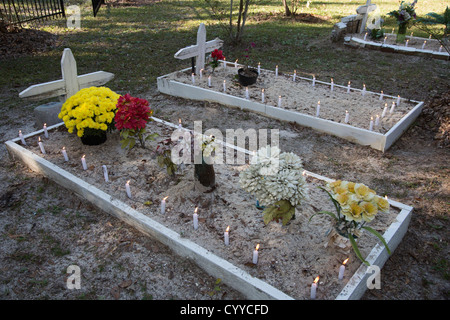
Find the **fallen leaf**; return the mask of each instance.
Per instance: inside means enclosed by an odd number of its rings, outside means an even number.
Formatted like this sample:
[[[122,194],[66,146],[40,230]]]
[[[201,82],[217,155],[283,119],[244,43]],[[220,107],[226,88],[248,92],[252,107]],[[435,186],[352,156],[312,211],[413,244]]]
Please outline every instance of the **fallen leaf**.
[[[123,282],[119,284],[120,289],[121,288],[125,288],[129,287],[132,283],[132,281],[130,280],[124,280]]]
[[[113,287],[110,292],[114,299],[118,300],[120,297],[120,289],[117,285],[116,287]]]

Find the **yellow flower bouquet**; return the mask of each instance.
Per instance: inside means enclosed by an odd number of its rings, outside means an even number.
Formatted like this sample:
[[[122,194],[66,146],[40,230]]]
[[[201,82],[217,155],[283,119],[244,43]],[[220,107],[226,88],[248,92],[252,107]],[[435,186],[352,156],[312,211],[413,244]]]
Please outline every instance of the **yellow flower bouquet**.
[[[62,107],[58,117],[63,120],[69,133],[73,133],[76,129],[77,136],[83,139],[90,136],[104,136],[106,141],[106,130],[113,127],[113,122],[115,115],[117,102],[120,95],[105,87],[89,87],[81,90],[66,100]],[[88,142],[87,144],[92,144]]]
[[[368,226],[365,226],[365,223],[372,221],[378,213],[389,213],[389,202],[384,198],[377,195],[375,191],[363,184],[346,181],[336,180],[327,184],[327,189],[319,187],[327,192],[333,203],[336,209],[336,214],[328,211],[320,211],[313,215],[310,219],[317,214],[326,214],[335,219],[336,223],[335,228],[338,234],[348,239],[355,253],[359,259],[368,265],[368,263],[362,256],[358,248],[355,240],[359,235],[359,231],[362,229],[366,230],[378,237],[386,248],[390,255],[390,251],[383,237],[376,231]]]

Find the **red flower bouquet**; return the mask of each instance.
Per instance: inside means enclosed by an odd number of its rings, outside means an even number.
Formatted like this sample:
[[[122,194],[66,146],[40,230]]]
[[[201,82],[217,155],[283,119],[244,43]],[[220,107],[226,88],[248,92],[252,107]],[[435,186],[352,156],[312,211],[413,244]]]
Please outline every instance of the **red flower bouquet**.
[[[146,126],[149,121],[151,121],[151,115],[153,114],[153,110],[149,106],[149,102],[144,99],[133,97],[129,93],[119,98],[117,104],[117,111],[115,115],[115,127],[120,131],[120,135],[122,138],[122,148],[129,147],[129,149],[133,148],[136,142],[136,137],[137,137],[142,147],[145,148],[145,141],[148,139],[152,139],[158,134],[151,134],[144,138],[146,131]]]
[[[220,60],[224,60],[225,58],[223,54],[222,50],[215,49],[211,54],[212,61],[210,63],[214,71],[215,68],[218,67],[219,63],[218,61]]]

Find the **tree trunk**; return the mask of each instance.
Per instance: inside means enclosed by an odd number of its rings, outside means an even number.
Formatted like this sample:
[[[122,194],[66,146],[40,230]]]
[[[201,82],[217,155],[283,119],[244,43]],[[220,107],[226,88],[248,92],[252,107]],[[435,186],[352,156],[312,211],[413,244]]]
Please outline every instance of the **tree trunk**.
[[[291,16],[291,12],[287,3],[287,0],[282,0],[284,8],[285,8],[285,15],[287,16]]]

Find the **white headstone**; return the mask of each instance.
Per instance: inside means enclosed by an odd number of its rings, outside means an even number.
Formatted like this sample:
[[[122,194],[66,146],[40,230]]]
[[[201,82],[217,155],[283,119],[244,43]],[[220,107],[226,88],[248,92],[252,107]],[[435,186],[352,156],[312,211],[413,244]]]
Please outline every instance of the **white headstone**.
[[[363,16],[359,32],[360,34],[364,32],[368,18],[369,14],[373,11],[376,10],[377,6],[376,5],[371,3],[371,0],[367,0],[366,4],[359,7],[356,10],[357,13]]]
[[[62,80],[58,80],[35,85],[31,86],[19,93],[19,98],[28,98],[34,100],[42,100],[48,98],[62,96],[63,102],[76,93],[81,89],[96,86],[102,85],[114,78],[114,74],[108,72],[100,71],[78,76],[77,71],[76,62],[70,49],[66,48],[63,53],[61,61]]]
[[[196,45],[192,45],[188,47],[179,50],[174,56],[175,58],[180,59],[196,58],[196,74],[199,74],[201,69],[205,69],[205,55],[219,48],[223,46],[223,41],[218,38],[210,41],[206,42],[206,29],[205,24],[201,23],[198,30],[197,35],[197,41]]]

